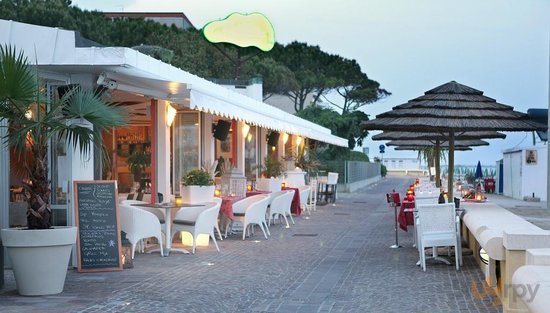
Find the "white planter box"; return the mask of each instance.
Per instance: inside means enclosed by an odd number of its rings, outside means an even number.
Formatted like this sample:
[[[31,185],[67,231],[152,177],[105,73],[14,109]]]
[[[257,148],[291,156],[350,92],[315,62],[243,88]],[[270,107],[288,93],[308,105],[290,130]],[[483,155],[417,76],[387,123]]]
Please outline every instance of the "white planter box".
[[[211,202],[214,197],[215,185],[209,186],[186,186],[180,185],[180,192],[184,203],[194,204],[197,203]]]
[[[282,179],[278,178],[270,178],[268,179],[264,178],[260,178],[257,184],[256,189],[261,190],[269,191],[273,192],[282,190],[281,189]]]

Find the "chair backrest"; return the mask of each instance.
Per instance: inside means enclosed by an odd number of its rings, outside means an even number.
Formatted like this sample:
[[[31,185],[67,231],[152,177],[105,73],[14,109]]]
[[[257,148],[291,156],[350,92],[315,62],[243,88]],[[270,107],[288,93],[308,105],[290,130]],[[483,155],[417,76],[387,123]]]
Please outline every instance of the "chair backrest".
[[[274,192],[275,191],[280,191],[281,187],[282,179],[270,178],[268,179],[264,178],[260,178],[257,182],[256,186],[258,190],[270,191]]]
[[[272,205],[274,200],[278,197],[287,193],[288,190],[281,190],[279,191],[273,192],[268,195],[270,195],[269,204],[270,205]]]
[[[250,205],[251,204],[255,202],[263,199],[267,199],[268,202],[270,197],[266,194],[259,194],[249,197],[247,197],[238,201],[234,202],[232,206],[233,207],[233,211],[237,213],[237,212],[244,213]]]
[[[314,178],[315,179],[310,179],[310,183],[309,185],[311,189],[310,192],[310,202],[314,203],[315,202],[316,202],[318,190],[318,180]]]
[[[200,213],[196,220],[195,225],[195,233],[203,233],[210,234],[214,228],[217,224],[217,220],[219,213],[221,202],[212,202],[207,204],[210,205]]]
[[[438,204],[438,200],[439,196],[434,196],[436,197],[416,197],[415,200],[415,206],[421,205],[432,204]]]
[[[280,192],[275,196],[273,196],[273,198],[271,202],[271,212],[284,212],[289,211],[294,195],[294,191],[292,190],[285,190]]]
[[[269,200],[268,196],[262,198],[256,198],[255,201],[248,206],[245,213],[245,220],[252,221],[256,222],[265,220],[265,217]]]
[[[127,238],[132,242],[135,242],[135,240],[145,238],[151,236],[156,236],[160,233],[161,227],[158,218],[154,214],[125,204],[120,204],[120,220],[121,230],[127,234]]]
[[[302,186],[304,187],[299,187],[300,201],[301,204],[307,204],[308,199],[311,188],[308,186]]]
[[[165,223],[165,214],[163,210],[159,208],[152,208],[146,207],[134,206],[132,205],[139,204],[147,204],[146,202],[137,200],[124,200],[120,202],[123,205],[129,206],[133,208],[135,208],[152,213],[153,214],[157,217],[160,223]]]
[[[327,184],[332,185],[333,185],[337,184],[338,178],[338,173],[333,172],[329,172],[328,175],[327,180]]]
[[[456,217],[455,208],[453,203],[447,203],[445,204],[429,204],[417,205],[418,215],[421,229],[421,233],[446,232],[456,232]]]

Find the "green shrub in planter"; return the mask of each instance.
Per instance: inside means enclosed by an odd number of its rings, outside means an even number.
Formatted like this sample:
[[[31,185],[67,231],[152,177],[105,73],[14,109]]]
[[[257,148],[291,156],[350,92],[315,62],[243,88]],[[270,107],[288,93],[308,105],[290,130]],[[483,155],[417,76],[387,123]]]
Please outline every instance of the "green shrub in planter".
[[[181,183],[185,186],[210,186],[214,185],[214,181],[209,173],[203,170],[197,169],[193,170],[192,170],[185,175],[182,179]]]

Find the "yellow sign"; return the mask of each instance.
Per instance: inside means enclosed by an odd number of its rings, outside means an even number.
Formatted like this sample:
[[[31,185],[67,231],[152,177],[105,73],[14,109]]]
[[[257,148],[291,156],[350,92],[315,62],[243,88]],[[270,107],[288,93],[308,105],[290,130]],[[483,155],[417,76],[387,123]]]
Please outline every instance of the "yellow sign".
[[[240,47],[248,47],[253,46],[258,48],[263,51],[268,51],[272,49],[275,43],[274,30],[272,25],[268,19],[263,14],[259,13],[244,14],[238,13],[232,13],[224,19],[210,22],[203,27],[202,32],[205,38],[212,43],[218,43],[222,42],[234,44]]]

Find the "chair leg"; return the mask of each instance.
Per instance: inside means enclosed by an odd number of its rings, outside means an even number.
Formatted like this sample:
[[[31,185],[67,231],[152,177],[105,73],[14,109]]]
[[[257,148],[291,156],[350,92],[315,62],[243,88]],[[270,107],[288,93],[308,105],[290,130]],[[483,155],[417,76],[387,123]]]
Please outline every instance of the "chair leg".
[[[132,259],[134,259],[135,253],[136,243],[132,243]]]
[[[289,224],[288,220],[286,216],[287,215],[282,215],[285,221],[287,229],[288,228],[290,227]]]
[[[193,241],[192,250],[192,254],[195,254],[196,247],[196,243],[198,235],[198,234],[194,235],[193,236]]]
[[[218,252],[220,252],[219,246],[218,245],[214,234],[212,234],[214,233],[210,234],[210,236],[212,239]]]
[[[295,224],[294,220],[292,216],[292,213],[288,213],[288,217],[289,216],[291,221],[293,225]]]
[[[243,242],[245,239],[248,225],[243,225]]]
[[[156,237],[159,242],[160,250],[160,254],[162,258],[164,255],[163,250],[162,237],[162,233],[161,235]]]
[[[232,227],[232,223],[233,223],[232,221],[228,221],[226,224],[225,229],[225,238],[227,238],[228,229],[231,227]]]
[[[267,225],[268,224],[264,221],[262,221],[260,225],[264,224],[262,225],[264,225],[268,235],[271,236],[269,228]]]
[[[263,233],[266,240],[268,239],[268,238],[264,229],[264,227],[262,223],[259,224],[259,225]]]
[[[219,226],[216,222],[215,227],[215,228],[219,236],[220,241],[223,241],[222,235],[220,229],[219,230]]]

